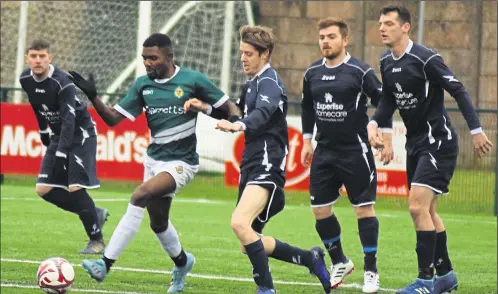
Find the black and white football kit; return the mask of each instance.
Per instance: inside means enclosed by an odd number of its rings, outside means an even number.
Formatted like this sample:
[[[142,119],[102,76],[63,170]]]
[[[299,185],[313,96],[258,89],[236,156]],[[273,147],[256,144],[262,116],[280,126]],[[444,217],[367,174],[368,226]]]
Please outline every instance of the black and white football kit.
[[[427,187],[434,191],[437,195],[447,193],[449,183],[455,169],[458,152],[458,142],[457,135],[452,125],[444,105],[444,89],[448,92],[456,101],[473,135],[482,131],[480,122],[467,90],[458,80],[444,62],[441,56],[433,50],[410,41],[402,57],[395,58],[389,50],[382,55],[380,62],[380,67],[383,85],[383,96],[373,117],[371,123],[383,124],[398,109],[407,130],[406,138],[407,164],[407,171],[409,187],[414,185]]]
[[[366,126],[369,119],[367,113],[367,96],[371,98],[371,103],[376,106],[382,95],[382,85],[369,65],[347,54],[343,61],[335,66],[327,66],[325,58],[314,63],[305,72],[303,81],[302,114],[302,126],[304,139],[312,139],[315,123],[317,128],[316,140],[317,144],[311,165],[310,178],[311,207],[329,206],[338,200],[340,187],[344,184],[348,193],[349,199],[353,206],[369,205],[375,203],[376,197],[377,176],[374,158],[369,144]],[[387,129],[392,129],[392,120],[386,120],[383,127]]]
[[[96,188],[100,186],[96,171],[96,150],[97,142],[96,126],[89,113],[85,104],[76,97],[75,86],[69,78],[67,73],[55,66],[50,65],[48,76],[42,80],[37,80],[30,69],[26,69],[20,76],[21,86],[28,95],[29,101],[36,116],[41,133],[53,133],[48,147],[40,168],[37,184],[67,189],[71,186],[79,186],[85,188]],[[60,170],[54,165],[57,158],[65,158],[65,163]]]

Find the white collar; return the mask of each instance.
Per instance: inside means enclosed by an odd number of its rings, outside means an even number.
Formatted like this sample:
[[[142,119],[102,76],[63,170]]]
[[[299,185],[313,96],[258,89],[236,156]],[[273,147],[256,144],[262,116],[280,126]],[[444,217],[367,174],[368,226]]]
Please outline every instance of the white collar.
[[[410,52],[413,46],[413,42],[410,38],[407,46],[405,49],[405,50],[402,55],[397,58],[393,55],[392,50],[391,51],[392,58],[395,60],[398,60],[402,58],[405,54]]]
[[[34,77],[32,78],[37,82],[41,82],[45,80],[46,78],[51,77],[52,77],[53,74],[55,70],[54,66],[51,64],[49,64],[49,71],[46,77],[45,77],[41,79],[37,79],[36,75],[33,74],[33,71],[30,71],[30,75]]]
[[[251,79],[248,81],[252,81],[262,74],[269,68],[271,67],[269,63],[266,63],[260,71]]]
[[[169,78],[161,79],[155,79],[154,81],[157,83],[163,84],[169,81],[170,80],[175,76],[176,76],[180,69],[180,67],[175,65],[174,64],[175,68],[175,71],[173,75]]]
[[[322,64],[326,66],[328,68],[334,68],[338,67],[344,63],[347,63],[351,58],[350,54],[348,53],[350,52],[346,52],[346,54],[343,60],[338,64],[334,66],[328,66],[326,63],[326,58],[324,57],[322,61]]]

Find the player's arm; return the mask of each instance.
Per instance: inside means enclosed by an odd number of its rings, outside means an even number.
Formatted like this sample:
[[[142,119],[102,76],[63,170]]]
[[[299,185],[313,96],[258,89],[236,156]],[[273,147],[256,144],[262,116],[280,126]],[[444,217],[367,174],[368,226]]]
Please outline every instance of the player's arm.
[[[72,144],[74,133],[76,118],[76,113],[75,109],[76,99],[75,101],[76,91],[74,83],[69,83],[61,88],[57,94],[59,102],[60,122],[61,126],[60,137],[58,147],[56,152],[56,156],[60,157],[67,158],[67,154]]]
[[[89,100],[93,103],[92,104],[96,111],[106,124],[111,127],[116,125],[120,123],[120,122],[126,117],[114,108],[105,104],[99,97],[95,97],[92,101],[92,99]]]
[[[306,75],[303,79],[303,89],[301,105],[301,117],[303,136],[304,141],[308,139],[311,141],[313,135],[315,123],[316,119],[313,99],[309,82],[308,82]]]
[[[303,78],[303,89],[301,105],[301,120],[303,133],[303,137],[304,145],[301,154],[301,160],[302,164],[306,167],[310,167],[311,159],[313,154],[313,150],[311,141],[313,137],[314,128],[316,120],[313,99],[309,81],[307,79],[305,75]]]
[[[125,118],[126,117],[114,108],[106,105],[97,95],[95,83],[91,74],[88,80],[84,79],[78,72],[70,71],[70,78],[75,84],[79,88],[85,93],[89,99],[99,115],[108,126],[114,126],[121,122]]]
[[[195,90],[194,97],[185,102],[184,107],[185,112],[190,111],[200,111],[216,119],[227,119],[236,120],[241,117],[241,112],[237,105],[233,103],[225,93],[220,89],[206,76],[200,73],[196,73],[195,80]]]
[[[474,147],[477,152],[479,157],[491,151],[492,144],[482,130],[479,118],[471,100],[470,96],[462,83],[457,80],[451,70],[447,67],[442,58],[439,54],[434,54],[426,63],[424,69],[429,80],[438,84],[450,94],[457,102],[458,106],[466,121],[473,137],[473,143]]]
[[[384,145],[383,135],[381,130],[378,126],[386,125],[389,120],[391,120],[395,110],[396,110],[397,106],[395,98],[389,91],[384,88],[382,92],[382,95],[379,100],[375,112],[367,126],[368,136],[369,141],[372,147],[377,148],[383,147]],[[383,84],[387,84],[385,78],[382,73],[382,65],[381,68],[381,75]]]
[[[465,88],[455,77],[451,70],[446,65],[441,57],[437,54],[430,58],[427,62],[424,68],[425,71],[429,80],[439,85],[449,93],[457,102],[458,106],[464,117],[472,134],[474,134],[482,132],[481,125],[476,111],[472,103],[470,96]]]
[[[203,102],[196,98],[192,98],[185,102],[184,107],[184,112],[193,111],[197,112],[199,111],[216,119],[226,119],[233,122],[241,118],[242,114],[238,105],[229,100],[225,101],[222,105],[217,108],[213,108],[210,104]]]
[[[369,68],[363,76],[363,90],[370,98],[372,106],[379,107],[378,106],[383,94],[382,91],[382,84],[375,74],[373,69]],[[388,120],[381,122],[383,123],[378,126],[382,129],[383,133],[392,133],[392,128],[393,120],[391,115]]]
[[[48,146],[50,142],[50,129],[48,128],[48,124],[46,120],[39,112],[35,110],[32,104],[31,105],[34,113],[37,120],[40,132],[40,138],[42,142],[43,145],[48,147]]]
[[[266,125],[270,119],[272,115],[279,107],[283,102],[281,97],[282,95],[282,91],[275,80],[264,78],[259,81],[258,88],[259,88],[256,100],[255,107],[249,115],[234,123],[242,125],[242,131],[255,131]]]
[[[232,101],[228,100],[224,103],[224,104],[217,108],[213,108],[211,107],[212,110],[210,114],[208,112],[207,114],[216,119],[226,119],[231,122],[234,122],[242,118],[242,113],[239,107],[238,103],[233,103]]]
[[[228,116],[224,116],[226,115],[218,109],[213,109],[212,113],[210,114],[212,118],[221,119],[226,119],[231,122],[235,122],[243,117],[244,108],[245,104],[245,96],[247,92],[248,85],[247,83],[242,86],[242,88],[240,94],[240,96],[235,103],[230,104],[229,114]]]

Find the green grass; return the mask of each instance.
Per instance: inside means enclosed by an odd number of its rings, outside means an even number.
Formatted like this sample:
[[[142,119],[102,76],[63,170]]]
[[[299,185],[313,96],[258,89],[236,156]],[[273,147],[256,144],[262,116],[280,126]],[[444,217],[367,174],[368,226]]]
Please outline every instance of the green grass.
[[[240,253],[238,243],[230,227],[230,216],[235,204],[236,190],[224,187],[222,178],[215,175],[200,175],[179,194],[173,204],[171,218],[180,235],[181,241],[185,249],[194,253],[198,259],[193,273],[205,276],[189,277],[185,293],[255,293],[255,286],[251,280],[251,267],[247,257]],[[83,257],[75,253],[86,244],[86,237],[78,218],[38,199],[34,192],[34,179],[9,176],[1,187],[1,258],[8,259],[38,261],[54,256],[63,256],[76,265],[82,262]],[[460,282],[459,293],[496,293],[497,275],[497,261],[496,218],[492,216],[443,212],[442,216],[449,234],[449,246],[451,258]],[[391,197],[384,202],[381,197],[377,209],[380,222],[380,233],[378,261],[382,288],[397,289],[410,282],[416,275],[415,235],[410,217],[402,205],[396,210],[396,204]],[[321,243],[314,227],[314,222],[306,193],[290,192],[287,208],[271,221],[264,232],[289,243],[305,248]],[[99,284],[90,279],[80,267],[75,267],[76,277],[74,288],[85,289],[90,293],[100,290],[120,292],[164,293],[170,278],[167,274],[120,271],[115,269],[104,283]],[[115,265],[122,267],[169,271],[173,265],[160,246],[148,225],[148,217],[146,217],[139,232]],[[127,200],[137,183],[113,183],[105,182],[102,189],[91,192],[98,206],[109,208],[111,216],[103,230],[107,241],[126,209]],[[350,285],[362,282],[362,252],[357,230],[357,224],[350,206],[344,198],[335,210],[342,225],[342,240],[345,253],[357,264],[357,270],[345,282]],[[313,285],[292,285],[276,283],[278,293],[321,293],[315,277],[310,277],[305,269],[298,266],[270,260],[274,280],[310,283]],[[35,276],[38,264],[3,261],[1,263],[1,284],[36,285]],[[40,289],[19,289],[2,287],[0,293],[40,293]],[[335,293],[360,293],[359,289],[345,288]],[[235,277],[250,281],[221,280],[220,277]],[[216,200],[211,203],[194,202],[196,198]],[[207,280],[206,275],[219,276]]]
[[[495,174],[493,171],[479,170],[473,170],[457,169],[451,182],[449,195],[442,196],[438,201],[438,211],[445,213],[470,213],[476,215],[493,215],[495,202]],[[213,173],[200,173],[182,192],[186,193],[185,197],[199,198],[219,200],[220,199],[232,199],[237,193],[237,189],[233,188],[225,187],[222,175]],[[122,182],[118,181],[102,181],[100,191],[109,191],[117,193],[122,193],[124,197],[128,197],[140,183],[131,181]],[[406,198],[398,197],[377,197],[376,209],[385,209],[402,210],[406,211],[408,206]],[[309,196],[307,192],[295,191],[286,191],[286,203],[292,205],[300,205],[309,207]],[[33,186],[36,180],[33,176],[6,175],[5,183],[10,185]],[[339,207],[351,207],[345,194],[335,205]]]

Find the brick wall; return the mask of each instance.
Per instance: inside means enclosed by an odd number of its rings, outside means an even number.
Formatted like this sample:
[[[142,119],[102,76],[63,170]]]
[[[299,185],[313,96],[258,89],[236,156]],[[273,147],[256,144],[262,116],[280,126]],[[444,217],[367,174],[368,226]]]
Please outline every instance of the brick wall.
[[[409,37],[417,43],[419,7],[419,2],[385,1],[300,1],[259,1],[259,23],[273,28],[277,38],[277,45],[272,57],[272,66],[278,70],[287,88],[290,100],[298,101],[301,97],[303,73],[312,62],[321,58],[318,46],[318,32],[316,26],[318,19],[329,16],[339,16],[346,20],[350,29],[350,44],[347,51],[371,65],[379,76],[379,56],[386,48],[381,42],[377,25],[380,8],[390,4],[404,4],[412,13],[412,29]],[[434,49],[440,54],[459,80],[466,86],[476,106],[480,108],[497,109],[497,1],[485,1],[480,3],[476,1],[425,1],[424,36],[423,44]],[[450,114],[460,136],[461,148],[460,164],[471,164],[473,160],[473,153],[466,124],[459,112]],[[481,118],[483,126],[492,141],[496,143],[496,115],[483,114]],[[446,94],[446,106],[457,107],[455,100]],[[493,165],[495,165],[496,155],[492,152]]]

